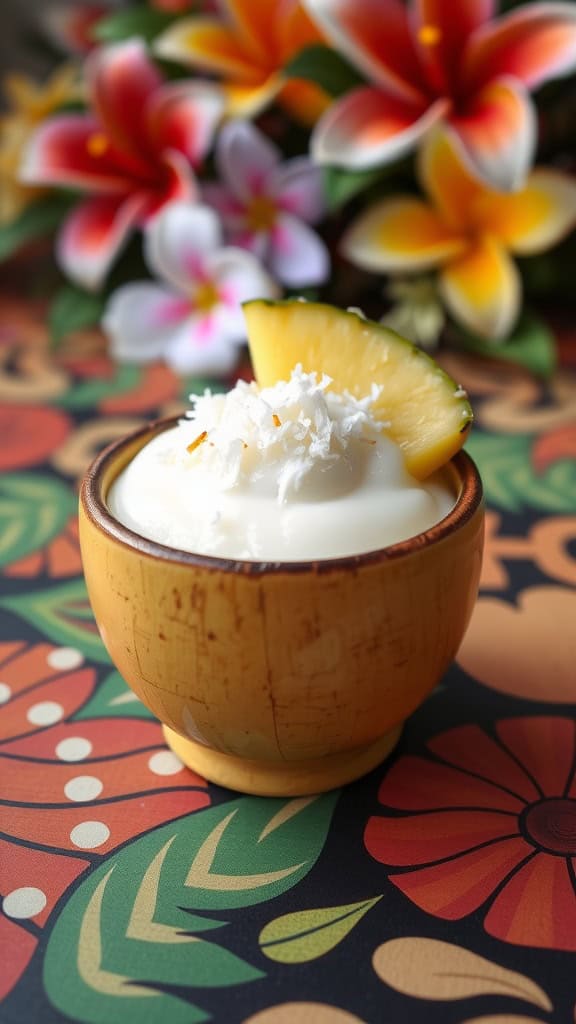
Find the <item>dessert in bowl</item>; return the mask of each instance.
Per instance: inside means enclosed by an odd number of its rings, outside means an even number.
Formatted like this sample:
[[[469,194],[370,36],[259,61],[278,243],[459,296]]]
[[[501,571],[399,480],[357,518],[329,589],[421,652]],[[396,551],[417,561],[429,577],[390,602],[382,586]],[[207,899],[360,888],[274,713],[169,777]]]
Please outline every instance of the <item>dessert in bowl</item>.
[[[353,780],[379,763],[396,744],[402,724],[442,676],[460,644],[476,598],[481,560],[483,520],[481,484],[472,460],[459,449],[471,416],[465,396],[430,360],[394,336],[352,314],[337,314],[331,333],[338,352],[338,322],[358,337],[357,378],[366,338],[380,343],[385,365],[396,355],[417,362],[410,376],[419,399],[414,414],[421,424],[398,423],[393,400],[386,403],[386,383],[373,368],[369,390],[363,380],[346,389],[331,374],[330,359],[296,346],[301,366],[260,371],[261,386],[240,384],[226,396],[203,396],[187,420],[157,422],[112,445],[96,459],[83,481],[80,508],[80,535],[86,580],[95,617],[112,660],[134,691],[163,723],[167,741],[183,761],[214,782],[266,796],[315,793]],[[301,328],[303,317],[325,317],[327,306],[253,303],[252,311],[265,321],[287,312]],[[426,422],[426,389],[443,394],[449,411]],[[259,363],[248,309],[248,322],[257,376]],[[316,322],[310,338],[324,337]]]

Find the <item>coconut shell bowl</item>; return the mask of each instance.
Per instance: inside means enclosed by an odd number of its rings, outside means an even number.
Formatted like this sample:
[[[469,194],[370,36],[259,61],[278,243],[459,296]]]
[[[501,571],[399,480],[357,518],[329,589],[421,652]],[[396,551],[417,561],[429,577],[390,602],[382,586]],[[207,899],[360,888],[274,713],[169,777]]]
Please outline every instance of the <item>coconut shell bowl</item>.
[[[215,783],[252,794],[290,796],[321,792],[356,779],[380,763],[396,745],[403,723],[437,684],[456,653],[467,626],[477,594],[483,542],[482,485],[471,457],[461,451],[442,471],[456,505],[437,525],[413,538],[368,554],[316,562],[286,563],[236,561],[182,552],[144,538],[121,524],[108,510],[106,500],[111,483],[142,446],[176,421],[160,421],[114,443],[98,456],[83,480],[80,501],[80,543],[88,592],[101,637],[116,667],[139,698],[163,724],[166,741],[184,763]]]

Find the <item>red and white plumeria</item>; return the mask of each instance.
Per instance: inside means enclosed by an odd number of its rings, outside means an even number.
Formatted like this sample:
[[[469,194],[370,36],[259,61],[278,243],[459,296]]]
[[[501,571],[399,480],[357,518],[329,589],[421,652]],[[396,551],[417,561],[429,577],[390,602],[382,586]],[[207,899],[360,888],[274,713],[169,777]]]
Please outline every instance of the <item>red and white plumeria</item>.
[[[493,189],[512,190],[522,185],[533,159],[536,141],[536,114],[528,93],[552,78],[565,75],[576,69],[576,3],[534,1],[496,19],[497,0],[388,0],[303,0],[309,13],[327,37],[367,78],[371,85],[361,86],[337,100],[320,119],[312,139],[312,152],[319,162],[353,168],[367,168],[392,161],[415,147],[433,124],[445,120],[472,172]]]
[[[277,287],[254,255],[240,248],[222,246],[221,226],[217,216],[209,207],[176,202],[171,204],[152,221],[145,234],[145,256],[150,269],[162,282],[145,281],[128,284],[117,290],[109,301],[102,324],[110,339],[112,356],[122,362],[147,363],[162,358],[177,373],[225,374],[235,366],[239,344],[246,337],[241,303],[255,297],[277,297]]]
[[[331,267],[326,245],[309,226],[321,219],[325,209],[322,171],[307,157],[298,157],[281,163],[281,154],[274,144],[248,121],[229,121],[220,131],[216,148],[216,161],[222,184],[205,186],[204,196],[219,212],[228,236],[234,243],[253,252],[268,266],[279,281],[291,288],[320,284],[327,279]]]
[[[134,228],[144,226],[166,203],[176,199],[197,199],[197,186],[194,171],[209,150],[224,104],[217,86],[207,83],[183,81],[166,85],[141,41],[132,40],[96,50],[86,61],[85,71],[89,113],[64,113],[46,120],[32,137],[23,161],[21,179],[28,184],[53,185],[76,189],[89,194],[69,215],[58,240],[57,257],[68,277],[88,288],[98,288],[121,248]]]

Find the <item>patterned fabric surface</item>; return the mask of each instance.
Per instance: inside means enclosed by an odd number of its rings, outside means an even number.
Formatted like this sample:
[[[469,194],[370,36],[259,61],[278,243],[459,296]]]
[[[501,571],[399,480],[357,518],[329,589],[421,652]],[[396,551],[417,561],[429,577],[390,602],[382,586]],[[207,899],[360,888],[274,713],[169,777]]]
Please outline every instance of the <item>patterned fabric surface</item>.
[[[209,784],[181,766],[163,744],[160,729],[110,663],[95,629],[81,572],[76,519],[78,477],[100,447],[152,417],[182,410],[187,392],[206,383],[179,381],[166,369],[112,367],[95,336],[78,336],[71,348],[51,357],[35,307],[4,301],[1,312],[0,381],[0,877],[0,1022],[123,1024],[219,1022],[223,1024],[430,1024],[568,1022],[575,1020],[576,886],[576,371],[567,366],[546,386],[519,372],[451,355],[444,362],[473,396],[478,423],[468,447],[482,470],[489,511],[481,596],[458,658],[429,700],[409,721],[394,756],[358,783],[321,797],[292,800],[245,797]]]

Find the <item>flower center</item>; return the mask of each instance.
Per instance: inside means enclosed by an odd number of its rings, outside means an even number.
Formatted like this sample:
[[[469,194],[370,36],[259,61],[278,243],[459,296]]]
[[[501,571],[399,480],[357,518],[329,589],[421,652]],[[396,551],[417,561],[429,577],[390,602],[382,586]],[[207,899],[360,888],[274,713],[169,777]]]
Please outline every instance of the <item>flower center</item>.
[[[220,302],[220,295],[215,285],[212,282],[208,281],[199,285],[194,295],[193,303],[196,310],[203,312],[207,312]]]
[[[576,855],[576,800],[565,798],[545,799],[528,807],[524,813],[521,822],[523,832],[529,841],[546,852],[558,855]]]
[[[276,207],[273,201],[267,196],[256,196],[251,200],[246,212],[249,227],[254,231],[269,231],[273,226],[276,219]]]
[[[89,154],[94,157],[100,157],[106,152],[109,147],[109,141],[105,135],[101,132],[96,132],[89,136],[86,142],[86,148]]]
[[[421,44],[426,47],[432,47],[437,45],[440,41],[442,37],[442,33],[440,29],[437,25],[429,24],[424,24],[418,31],[418,39]]]

